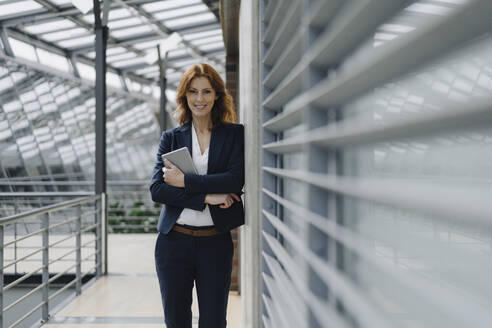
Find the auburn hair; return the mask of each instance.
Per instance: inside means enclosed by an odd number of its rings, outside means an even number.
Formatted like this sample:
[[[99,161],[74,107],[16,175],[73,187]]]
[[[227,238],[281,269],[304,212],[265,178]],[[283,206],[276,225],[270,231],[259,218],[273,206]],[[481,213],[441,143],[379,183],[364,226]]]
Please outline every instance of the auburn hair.
[[[173,113],[180,126],[191,121],[192,115],[191,111],[188,105],[186,95],[194,78],[204,77],[208,79],[216,94],[216,98],[211,112],[212,128],[214,128],[223,123],[237,123],[237,116],[235,111],[232,97],[225,88],[224,82],[215,69],[210,65],[203,63],[190,66],[184,73],[177,88],[177,93],[176,97],[177,107]]]

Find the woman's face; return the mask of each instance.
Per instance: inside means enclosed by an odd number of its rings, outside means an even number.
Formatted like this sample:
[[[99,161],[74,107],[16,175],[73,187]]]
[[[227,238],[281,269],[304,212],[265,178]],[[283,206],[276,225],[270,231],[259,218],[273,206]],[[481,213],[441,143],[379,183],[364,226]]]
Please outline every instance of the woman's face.
[[[212,108],[217,97],[215,91],[212,87],[208,78],[204,77],[198,77],[191,80],[190,86],[186,94],[187,102],[189,108],[190,108],[193,117],[200,118],[206,117],[211,115]]]

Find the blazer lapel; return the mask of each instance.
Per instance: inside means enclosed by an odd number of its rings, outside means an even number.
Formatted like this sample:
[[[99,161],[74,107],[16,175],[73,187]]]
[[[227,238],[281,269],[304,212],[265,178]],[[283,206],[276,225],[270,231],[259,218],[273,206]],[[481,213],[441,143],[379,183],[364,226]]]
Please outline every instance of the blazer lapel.
[[[207,173],[214,173],[216,166],[220,156],[221,149],[226,137],[226,129],[222,124],[212,130],[210,143],[209,148],[209,155],[207,169]]]
[[[187,147],[191,155],[193,154],[192,149],[191,125],[191,122],[188,122],[180,127],[178,137],[178,148],[176,149],[183,147]]]

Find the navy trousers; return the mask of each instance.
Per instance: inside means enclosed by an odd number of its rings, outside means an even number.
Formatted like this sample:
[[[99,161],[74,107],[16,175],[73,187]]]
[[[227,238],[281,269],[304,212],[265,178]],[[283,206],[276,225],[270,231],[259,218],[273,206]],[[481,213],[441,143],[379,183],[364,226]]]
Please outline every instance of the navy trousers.
[[[192,314],[191,310],[193,286],[195,282],[199,309],[199,328],[226,328],[226,315],[232,268],[232,259],[234,250],[230,232],[208,237],[197,237],[180,233],[172,230],[167,234],[159,233],[156,243],[155,252],[155,261],[162,299],[166,328],[192,328]]]

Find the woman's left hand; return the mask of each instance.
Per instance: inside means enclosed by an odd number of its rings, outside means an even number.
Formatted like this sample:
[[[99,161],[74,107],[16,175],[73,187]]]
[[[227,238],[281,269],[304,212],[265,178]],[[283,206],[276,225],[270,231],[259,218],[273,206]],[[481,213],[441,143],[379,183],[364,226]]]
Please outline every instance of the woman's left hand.
[[[182,171],[166,159],[164,161],[165,166],[166,167],[162,168],[163,174],[163,178],[166,183],[171,186],[184,188],[185,187],[184,180],[184,175]]]

